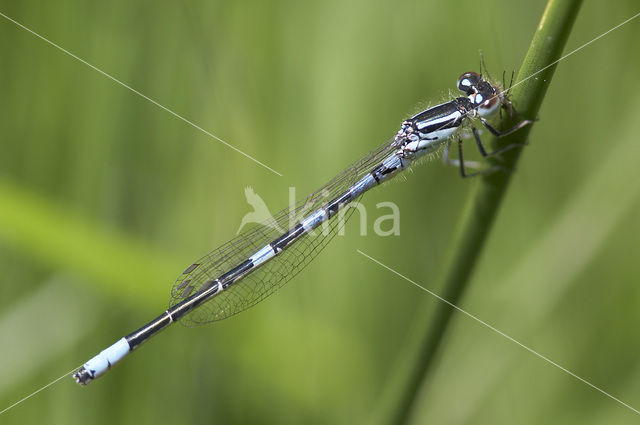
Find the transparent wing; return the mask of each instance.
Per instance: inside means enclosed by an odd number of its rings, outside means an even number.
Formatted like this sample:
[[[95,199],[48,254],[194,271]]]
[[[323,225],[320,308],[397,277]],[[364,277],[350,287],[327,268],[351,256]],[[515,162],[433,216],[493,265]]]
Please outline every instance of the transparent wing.
[[[242,263],[259,250],[293,227],[309,214],[347,190],[395,150],[393,140],[389,140],[346,169],[321,188],[293,206],[281,211],[268,220],[241,234],[200,259],[185,270],[174,283],[171,293],[170,306],[177,304],[198,291],[202,286]],[[327,244],[344,225],[355,209],[346,207],[341,213],[324,223],[312,232],[303,236],[285,250],[242,279],[232,284],[224,291],[184,316],[180,321],[188,327],[218,321],[240,312],[254,305],[274,292],[291,279],[309,263]]]

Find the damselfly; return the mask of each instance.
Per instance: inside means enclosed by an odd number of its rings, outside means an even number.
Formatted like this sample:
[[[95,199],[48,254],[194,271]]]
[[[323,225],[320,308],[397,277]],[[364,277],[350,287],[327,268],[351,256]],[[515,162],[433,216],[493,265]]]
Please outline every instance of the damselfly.
[[[482,144],[478,131],[471,121],[478,118],[485,128],[498,137],[511,133],[530,123],[525,119],[507,131],[499,132],[484,119],[494,114],[502,107],[511,111],[511,106],[504,91],[475,72],[468,72],[459,76],[457,88],[466,95],[428,109],[403,122],[398,134],[349,167],[318,190],[296,205],[277,214],[265,226],[257,226],[233,239],[191,265],[179,276],[172,289],[169,309],[147,324],[116,342],[83,365],[73,376],[78,383],[85,385],[100,376],[146,340],[177,320],[188,325],[204,324],[223,319],[247,309],[271,294],[303,269],[330,241],[345,220],[331,219],[340,212],[346,218],[353,210],[344,207],[358,199],[368,190],[390,179],[407,168],[419,158],[446,146],[445,161],[452,139],[458,142],[460,156],[458,162],[462,176],[467,176],[461,148],[461,136],[470,130],[482,155],[487,156],[498,152],[487,153]],[[323,225],[322,233],[314,231]]]

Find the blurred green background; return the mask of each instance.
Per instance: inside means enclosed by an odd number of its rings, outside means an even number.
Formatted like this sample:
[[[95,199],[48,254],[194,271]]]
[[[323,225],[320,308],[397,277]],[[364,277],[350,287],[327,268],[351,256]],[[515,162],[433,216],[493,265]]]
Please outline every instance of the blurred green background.
[[[244,214],[250,211],[243,189],[251,185],[274,213],[287,205],[291,186],[301,198],[397,131],[400,121],[430,104],[450,97],[459,73],[478,69],[478,50],[483,49],[489,70],[496,75],[518,68],[544,7],[544,1],[271,1],[89,2],[73,0],[54,2],[1,0],[0,11],[284,174],[277,176],[1,17],[0,21],[0,410],[78,365],[166,309],[170,285],[188,264],[234,236]],[[416,337],[410,332],[417,309],[433,309],[440,302],[355,252],[359,249],[438,293],[437,279],[468,191],[478,182],[460,179],[455,168],[434,161],[365,196],[368,235],[359,235],[357,217],[307,269],[274,296],[242,314],[207,327],[168,329],[88,388],[80,388],[69,377],[0,416],[2,424],[151,423],[353,424],[376,420],[389,381]],[[640,130],[639,109],[640,23],[637,19],[560,63],[488,244],[461,307],[635,407],[640,408],[640,285]],[[638,415],[468,318],[457,313],[411,419],[413,423],[478,424],[621,424],[636,423]],[[569,52],[638,12],[636,0],[585,3],[568,43]],[[401,214],[401,236],[381,237],[373,232],[374,219],[389,212],[375,207],[386,200],[397,204]]]

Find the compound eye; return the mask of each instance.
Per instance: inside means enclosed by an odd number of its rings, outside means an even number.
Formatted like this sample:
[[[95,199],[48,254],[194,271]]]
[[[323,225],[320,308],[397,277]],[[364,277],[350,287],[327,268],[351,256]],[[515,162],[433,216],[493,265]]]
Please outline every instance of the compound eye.
[[[465,94],[470,95],[478,91],[478,84],[480,83],[481,79],[480,75],[475,72],[466,72],[461,75],[458,79],[457,84],[458,89]]]
[[[478,104],[478,115],[485,117],[491,115],[496,112],[500,104],[499,96],[495,95],[490,96],[485,98],[479,93],[477,93],[474,99],[477,106]]]

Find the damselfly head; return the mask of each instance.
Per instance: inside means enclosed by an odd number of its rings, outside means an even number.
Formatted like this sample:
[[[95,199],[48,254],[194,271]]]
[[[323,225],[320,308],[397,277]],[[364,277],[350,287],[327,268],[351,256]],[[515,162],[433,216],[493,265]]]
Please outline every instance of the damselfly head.
[[[475,72],[466,72],[461,75],[458,79],[457,84],[458,89],[462,92],[469,96],[472,95],[478,91],[479,83],[483,81],[481,75]]]
[[[484,80],[481,75],[475,72],[466,72],[460,76],[457,83],[458,89],[467,95],[478,115],[483,117],[491,115],[497,111],[501,104],[501,96],[499,88]]]
[[[484,117],[489,116],[493,114],[498,111],[501,104],[500,98],[498,94],[495,90],[490,91],[481,91],[469,96],[468,97],[474,105],[476,109],[479,116]]]

